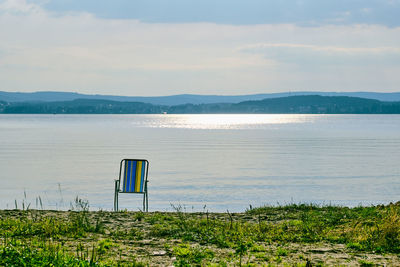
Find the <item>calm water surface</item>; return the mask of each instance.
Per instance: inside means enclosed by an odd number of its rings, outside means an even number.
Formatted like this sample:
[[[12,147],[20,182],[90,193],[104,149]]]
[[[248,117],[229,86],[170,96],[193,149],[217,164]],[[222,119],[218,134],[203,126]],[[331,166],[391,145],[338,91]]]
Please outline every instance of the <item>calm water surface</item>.
[[[15,200],[20,208],[22,202],[31,203],[31,208],[37,208],[36,197],[41,197],[44,208],[68,209],[72,200],[77,196],[89,200],[91,208],[112,210],[114,183],[119,171],[119,163],[122,158],[146,158],[150,161],[149,180],[150,210],[172,210],[171,204],[185,206],[187,211],[202,210],[205,204],[209,211],[242,211],[251,205],[298,203],[338,204],[351,206],[384,203],[400,200],[400,115],[395,115],[0,115],[0,208],[15,208]],[[136,195],[121,195],[120,207],[135,210],[141,207],[141,197]]]

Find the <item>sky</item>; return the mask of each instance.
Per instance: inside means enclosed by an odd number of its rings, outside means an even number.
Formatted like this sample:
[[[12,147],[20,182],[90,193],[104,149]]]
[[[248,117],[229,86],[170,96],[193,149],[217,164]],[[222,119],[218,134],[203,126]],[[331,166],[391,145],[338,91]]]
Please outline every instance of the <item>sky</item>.
[[[296,91],[334,91],[338,92],[357,91],[391,92],[400,91],[400,0],[195,0],[0,0],[0,91],[18,92],[57,91],[135,96],[153,96],[183,94],[208,94],[231,95]]]

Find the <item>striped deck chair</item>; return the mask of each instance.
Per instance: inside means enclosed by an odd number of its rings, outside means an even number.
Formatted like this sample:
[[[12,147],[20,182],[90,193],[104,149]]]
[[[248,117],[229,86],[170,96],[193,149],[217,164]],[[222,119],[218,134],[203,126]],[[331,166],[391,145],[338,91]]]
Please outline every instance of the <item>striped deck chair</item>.
[[[118,211],[118,193],[132,193],[143,194],[143,211],[148,211],[148,199],[147,182],[149,162],[143,159],[123,159],[120,164],[119,180],[115,180],[114,210],[114,211]]]

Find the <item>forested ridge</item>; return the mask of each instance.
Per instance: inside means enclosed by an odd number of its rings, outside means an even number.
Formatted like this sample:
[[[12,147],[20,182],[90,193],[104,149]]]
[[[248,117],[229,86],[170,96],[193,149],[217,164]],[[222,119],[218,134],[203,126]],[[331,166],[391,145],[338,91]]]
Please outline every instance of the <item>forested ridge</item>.
[[[177,114],[233,114],[237,113],[256,114],[274,114],[278,113],[289,114],[400,114],[400,102],[387,102],[376,100],[363,98],[342,96],[332,96],[305,95],[301,96],[294,96],[274,98],[252,101],[245,101],[238,103],[187,104],[177,105],[156,105],[140,102],[127,102],[106,100],[84,99],[78,99],[70,101],[38,102],[16,102],[0,101],[0,113],[7,114],[160,114],[164,113]]]

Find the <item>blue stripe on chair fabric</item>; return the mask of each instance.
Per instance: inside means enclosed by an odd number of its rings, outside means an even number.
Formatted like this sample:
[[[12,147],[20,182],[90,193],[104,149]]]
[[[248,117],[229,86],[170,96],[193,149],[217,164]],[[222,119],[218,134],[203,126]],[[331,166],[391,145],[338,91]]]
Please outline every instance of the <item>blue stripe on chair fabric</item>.
[[[129,192],[129,186],[131,182],[131,162],[129,161],[125,161],[124,173],[124,177],[123,192]]]
[[[131,170],[130,166],[131,162],[130,161],[126,161],[125,164],[124,180],[124,184],[122,188],[123,188],[123,192],[127,192],[128,190],[131,178],[130,177],[130,170]]]
[[[144,183],[145,169],[146,165],[145,162],[143,162],[142,167],[142,169],[140,181],[140,192],[143,192],[144,190]]]
[[[131,182],[130,187],[128,191],[129,192],[135,192],[136,180],[136,171],[138,162],[136,161],[131,161],[131,177],[130,175]]]
[[[133,182],[132,179],[132,174],[133,176],[132,170],[132,166],[136,163],[133,161],[128,161],[127,164],[128,165],[127,169],[127,173],[126,175],[128,183],[127,182],[126,188],[126,192],[131,192],[132,182]]]

